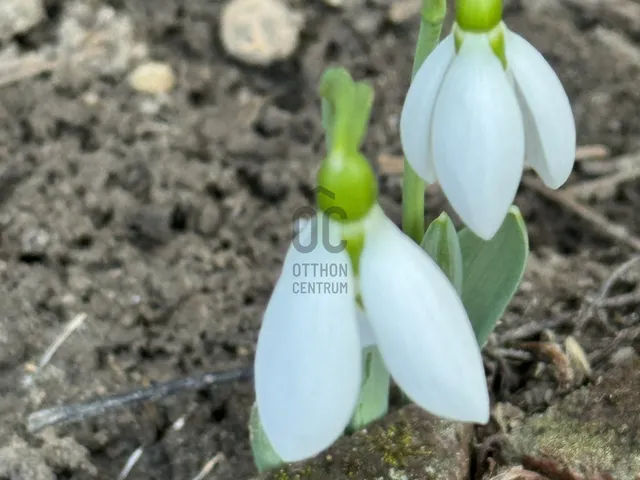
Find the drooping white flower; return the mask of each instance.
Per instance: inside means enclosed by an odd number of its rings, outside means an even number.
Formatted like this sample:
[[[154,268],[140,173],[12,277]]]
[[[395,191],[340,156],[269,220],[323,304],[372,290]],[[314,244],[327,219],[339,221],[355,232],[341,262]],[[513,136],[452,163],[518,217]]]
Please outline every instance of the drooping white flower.
[[[439,182],[448,200],[466,225],[481,238],[490,239],[496,233],[515,197],[524,166],[531,166],[549,188],[557,189],[566,181],[574,165],[576,142],[575,123],[570,104],[561,82],[541,54],[526,39],[508,30],[501,21],[493,31],[485,33],[463,32],[458,26],[437,46],[418,71],[407,94],[401,115],[400,130],[404,154],[414,170],[428,183]],[[496,44],[502,51],[507,68],[495,52]]]
[[[480,351],[467,315],[454,288],[434,261],[394,225],[376,204],[362,222],[364,240],[356,275],[347,250],[330,248],[343,239],[343,226],[320,215],[305,225],[286,256],[282,272],[266,309],[258,340],[255,362],[256,401],[263,428],[276,452],[286,461],[298,461],[315,455],[331,445],[343,432],[355,410],[363,377],[362,366],[362,348],[373,343],[377,345],[391,375],[410,398],[428,411],[441,417],[463,421],[485,423],[489,415],[489,400]],[[298,245],[308,245],[318,239],[314,249],[302,252]],[[357,294],[365,311],[358,305]]]

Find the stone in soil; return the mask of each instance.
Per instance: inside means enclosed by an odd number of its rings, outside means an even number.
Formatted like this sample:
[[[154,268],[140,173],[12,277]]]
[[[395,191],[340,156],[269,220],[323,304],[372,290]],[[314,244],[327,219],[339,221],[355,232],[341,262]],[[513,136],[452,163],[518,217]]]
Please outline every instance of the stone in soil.
[[[16,434],[6,446],[0,449],[0,478],[11,480],[57,480],[63,475],[75,476],[73,478],[93,478],[97,476],[97,469],[88,459],[89,451],[70,437],[59,438],[50,431],[46,431],[38,437],[40,441],[38,447],[30,445]]]
[[[597,380],[593,385],[585,387],[569,395],[543,413],[529,417],[509,435],[502,447],[503,454],[511,463],[522,464],[528,469],[537,471],[552,478],[559,472],[571,472],[572,477],[560,478],[606,478],[606,474],[613,478],[622,480],[639,478],[640,470],[640,358],[618,366]]]
[[[59,43],[57,47],[58,65],[58,80],[64,83],[76,84],[100,76],[118,76],[127,71],[132,62],[145,57],[147,53],[145,44],[136,43],[134,26],[132,20],[126,14],[118,12],[109,6],[79,2],[71,2],[65,6],[65,12],[59,25],[57,34]]]
[[[41,22],[45,17],[45,11],[41,0],[3,0],[0,4],[0,41],[9,39],[15,35],[23,33],[29,30]]]
[[[140,65],[133,70],[129,77],[129,84],[134,90],[151,94],[161,94],[169,92],[175,86],[175,75],[170,65],[163,62],[148,62]]]
[[[254,480],[283,480],[303,478],[307,480],[419,479],[430,480],[460,480],[467,479],[470,468],[470,446],[473,434],[472,425],[444,421],[430,415],[415,405],[410,405],[390,414],[366,429],[340,439],[330,449],[311,460],[263,474]]]
[[[220,23],[220,36],[225,50],[233,57],[247,64],[258,66],[266,66],[276,61],[281,61],[291,56],[298,46],[299,34],[303,24],[303,16],[296,13],[279,0],[231,0],[223,10]]]

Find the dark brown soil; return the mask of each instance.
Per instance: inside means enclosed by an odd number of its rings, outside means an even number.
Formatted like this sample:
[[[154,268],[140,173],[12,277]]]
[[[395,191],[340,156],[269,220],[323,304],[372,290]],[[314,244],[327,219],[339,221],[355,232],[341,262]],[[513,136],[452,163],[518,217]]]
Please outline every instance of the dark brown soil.
[[[317,93],[318,78],[327,66],[340,63],[358,78],[368,78],[376,88],[374,115],[364,150],[371,159],[401,152],[396,124],[409,81],[417,24],[394,26],[386,21],[386,1],[375,0],[353,10],[330,9],[318,1],[300,3],[307,22],[296,56],[265,69],[246,68],[224,55],[216,34],[221,3],[207,0],[107,1],[132,18],[137,36],[149,45],[151,58],[169,63],[177,73],[177,86],[164,101],[153,101],[129,87],[121,74],[80,81],[47,73],[0,87],[0,449],[22,448],[37,456],[52,441],[27,435],[23,425],[27,413],[56,404],[74,402],[203,371],[250,364],[261,317],[290,238],[293,211],[308,202],[323,145]],[[567,392],[540,367],[550,361],[515,360],[498,353],[525,340],[539,340],[541,332],[508,339],[513,329],[552,321],[559,340],[572,333],[591,358],[595,377],[606,374],[614,349],[634,344],[617,333],[638,323],[638,302],[600,310],[577,332],[578,314],[615,268],[636,253],[561,206],[524,187],[517,201],[529,224],[533,261],[516,300],[488,347],[487,364],[495,401],[510,402],[527,412],[539,411]],[[42,460],[61,478],[86,478],[95,470],[99,478],[116,478],[131,453],[141,445],[146,448],[129,479],[189,480],[219,451],[226,457],[211,479],[246,479],[254,473],[246,425],[254,395],[250,381],[197,393],[190,393],[54,430],[75,440],[64,448],[88,451],[87,463]],[[556,68],[573,102],[580,144],[604,144],[615,155],[640,150],[638,34],[616,20],[592,16],[549,0],[524,8],[514,1],[508,4],[506,22],[536,45]],[[640,180],[618,184],[613,194],[593,202],[592,208],[640,237]],[[56,42],[54,31],[65,14],[64,1],[47,0],[48,20],[15,40],[24,52]],[[88,320],[60,349],[30,387],[22,379],[70,319],[85,312]],[[383,207],[399,221],[400,177],[382,175]],[[639,289],[638,267],[616,282],[609,296]],[[428,194],[429,218],[436,217],[445,202],[435,189]],[[602,31],[617,33],[630,50],[616,49],[602,40]],[[587,165],[578,164],[572,185],[595,178]],[[173,431],[172,423],[185,415],[182,429]]]

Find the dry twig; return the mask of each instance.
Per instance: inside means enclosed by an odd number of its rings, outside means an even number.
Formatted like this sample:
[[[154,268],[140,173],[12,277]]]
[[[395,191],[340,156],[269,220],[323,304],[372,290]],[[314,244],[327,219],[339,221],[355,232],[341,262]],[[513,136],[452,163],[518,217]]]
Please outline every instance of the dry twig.
[[[0,64],[0,88],[22,80],[36,76],[43,73],[49,72],[54,70],[57,64],[55,61],[48,60],[37,54],[32,54],[17,58],[5,63]]]
[[[32,413],[27,419],[27,429],[31,432],[35,432],[49,426],[60,424],[66,424],[79,421],[101,415],[109,411],[122,408],[128,405],[137,404],[150,400],[154,400],[190,390],[198,390],[215,385],[220,385],[236,381],[247,380],[253,376],[253,370],[250,366],[224,371],[203,373],[180,379],[158,384],[148,388],[135,390],[127,393],[101,398],[92,402],[58,406]]]
[[[564,193],[576,199],[583,199],[595,198],[599,200],[612,197],[615,193],[619,185],[640,178],[640,152],[635,154],[620,157],[615,160],[616,169],[612,172],[603,177],[573,185],[564,189]]]
[[[602,285],[595,299],[584,304],[578,314],[576,322],[576,330],[581,331],[583,330],[587,323],[592,317],[595,310],[603,305],[605,298],[610,290],[620,277],[624,275],[629,270],[634,267],[636,263],[640,262],[640,255],[636,255],[615,269]]]
[[[75,331],[82,326],[87,318],[86,313],[80,313],[67,323],[62,332],[56,337],[52,343],[46,350],[32,374],[29,375],[23,379],[23,384],[28,387],[33,382],[33,378],[38,375],[49,362],[57,351],[70,336]]]
[[[217,465],[222,462],[225,458],[223,452],[219,452],[208,461],[205,464],[201,470],[192,480],[203,480],[213,469]]]
[[[632,234],[623,226],[613,223],[592,209],[581,204],[572,197],[560,190],[553,190],[549,189],[541,182],[537,179],[532,177],[524,176],[522,180],[523,184],[552,201],[572,212],[596,228],[600,233],[610,237],[640,252],[640,239]]]

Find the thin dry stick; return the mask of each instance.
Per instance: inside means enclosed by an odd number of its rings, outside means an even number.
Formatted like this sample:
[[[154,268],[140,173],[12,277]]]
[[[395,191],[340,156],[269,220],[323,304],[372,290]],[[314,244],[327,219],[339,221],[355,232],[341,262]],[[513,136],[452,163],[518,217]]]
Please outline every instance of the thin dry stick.
[[[610,153],[609,149],[605,145],[597,144],[590,144],[590,145],[577,146],[575,157],[576,161],[590,161],[603,159],[608,157]]]
[[[134,467],[140,459],[144,453],[144,446],[139,446],[129,457],[118,477],[118,480],[125,480],[131,472]],[[186,421],[186,417],[192,412],[188,412],[188,413],[180,417],[176,420],[173,423],[170,430],[168,430],[162,438],[166,437],[167,433],[172,431],[176,432],[181,430],[184,426]]]
[[[57,351],[70,336],[77,329],[84,323],[87,318],[86,313],[80,313],[67,323],[63,330],[54,340],[52,344],[48,347],[38,363],[38,364],[34,372],[23,379],[23,384],[27,386],[31,385],[33,378],[39,374],[42,370],[51,360]]]
[[[140,446],[129,456],[125,465],[118,476],[116,480],[125,480],[129,475],[141,457],[144,452],[143,446]]]
[[[640,160],[640,152],[635,152],[625,154],[612,158],[610,158],[605,161],[582,162],[580,166],[582,170],[591,175],[599,176],[608,175],[623,171],[628,171],[634,168]]]
[[[582,330],[591,317],[595,309],[600,306],[610,290],[617,280],[640,261],[640,255],[636,255],[625,262],[613,271],[611,274],[602,285],[595,299],[589,302],[581,309],[576,322],[576,330]]]
[[[39,74],[49,72],[55,69],[57,63],[37,56],[28,56],[30,57],[17,59],[8,64],[0,65],[0,87],[6,86],[19,81],[39,75]]]
[[[523,350],[507,348],[495,348],[493,349],[487,350],[487,354],[495,358],[499,357],[501,358],[523,362],[529,362],[534,360],[534,356],[531,352]]]
[[[630,292],[631,293],[622,294],[603,299],[600,303],[600,307],[609,307],[607,308],[616,307],[614,308],[624,307],[632,305],[640,305],[640,291]]]
[[[525,176],[522,179],[523,184],[552,201],[569,210],[593,226],[600,232],[640,252],[640,239],[630,234],[626,228],[618,224],[612,223],[600,214],[585,206],[579,203],[573,198],[565,194],[561,191],[548,189],[541,182],[534,178]]]
[[[531,322],[509,330],[500,336],[499,339],[501,344],[508,343],[513,343],[532,338],[537,335],[548,329],[553,330],[559,327],[567,324],[571,322],[571,315],[564,315],[549,321],[543,322]]]
[[[636,164],[629,169],[619,171],[604,177],[574,185],[565,189],[563,193],[578,199],[587,199],[591,197],[596,197],[599,199],[609,198],[613,196],[617,188],[621,184],[640,178],[640,163]],[[640,161],[640,157],[637,159]]]
[[[219,452],[212,458],[206,462],[202,469],[192,480],[203,480],[213,469],[217,465],[225,459],[223,452]]]
[[[217,372],[211,372],[195,375],[181,379],[158,384],[148,388],[135,390],[128,393],[104,397],[89,403],[80,403],[53,407],[35,412],[27,417],[27,429],[31,432],[36,432],[48,426],[75,422],[101,415],[112,410],[119,409],[129,405],[141,403],[148,400],[154,400],[166,397],[189,390],[199,390],[210,386],[225,384],[230,382],[250,379],[253,375],[253,367],[245,367]]]
[[[47,365],[55,353],[60,347],[69,337],[69,336],[83,324],[87,317],[86,313],[80,313],[73,318],[66,326],[61,334],[59,335],[45,352],[42,357],[38,365],[38,370],[42,369],[43,367]]]
[[[588,356],[588,360],[592,365],[596,365],[608,358],[621,347],[620,346],[626,341],[632,342],[640,336],[640,325],[623,329],[617,335],[604,349],[594,352]]]

